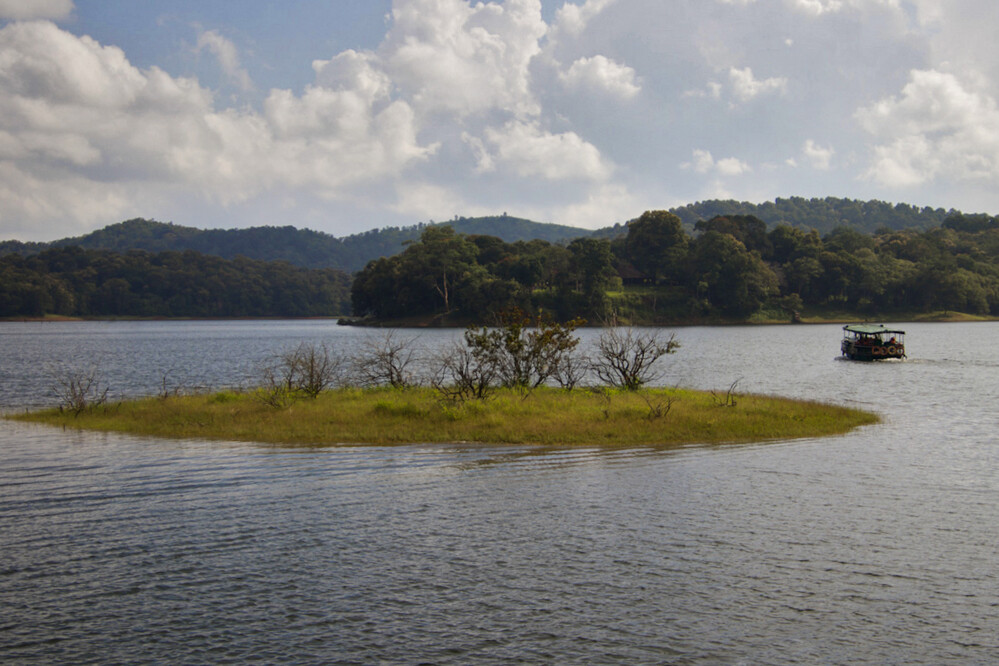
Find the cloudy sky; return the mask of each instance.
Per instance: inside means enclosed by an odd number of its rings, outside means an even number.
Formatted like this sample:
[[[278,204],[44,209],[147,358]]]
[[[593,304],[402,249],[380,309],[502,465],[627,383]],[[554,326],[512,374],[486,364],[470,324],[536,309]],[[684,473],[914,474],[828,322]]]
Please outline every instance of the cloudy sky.
[[[999,3],[991,0],[298,0],[0,0],[0,239],[47,240],[79,234],[135,216],[206,228],[288,224],[344,235],[378,227],[499,213],[590,228],[626,221],[644,211],[718,197],[758,202],[791,196],[873,199],[999,214]]]

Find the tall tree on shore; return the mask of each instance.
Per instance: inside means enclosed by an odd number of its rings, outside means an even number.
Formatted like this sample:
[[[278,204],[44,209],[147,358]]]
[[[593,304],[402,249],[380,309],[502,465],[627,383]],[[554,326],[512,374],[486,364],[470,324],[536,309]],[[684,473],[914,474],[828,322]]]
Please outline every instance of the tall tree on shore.
[[[678,217],[666,210],[645,211],[637,220],[629,223],[627,236],[624,244],[626,257],[641,271],[658,282],[663,279],[678,279],[682,273],[688,249],[689,239]]]

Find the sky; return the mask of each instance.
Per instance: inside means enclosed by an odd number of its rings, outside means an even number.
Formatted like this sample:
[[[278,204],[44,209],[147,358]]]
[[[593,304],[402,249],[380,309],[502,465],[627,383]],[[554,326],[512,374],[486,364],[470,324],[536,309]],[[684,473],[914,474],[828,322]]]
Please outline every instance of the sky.
[[[343,236],[375,228],[501,214],[594,229],[633,219],[642,213],[720,197],[757,203],[790,196],[867,199],[999,214],[999,3],[990,0],[395,0],[0,0],[0,239],[55,240],[137,217],[203,228],[293,225]]]

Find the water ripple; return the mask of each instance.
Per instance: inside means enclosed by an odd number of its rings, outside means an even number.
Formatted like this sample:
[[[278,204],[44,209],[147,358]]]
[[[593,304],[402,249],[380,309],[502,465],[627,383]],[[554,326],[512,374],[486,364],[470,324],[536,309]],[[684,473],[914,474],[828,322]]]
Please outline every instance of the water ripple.
[[[0,661],[12,663],[593,663],[737,664],[990,663],[999,658],[999,575],[995,571],[999,477],[994,378],[999,325],[956,331],[981,342],[942,359],[926,358],[932,337],[944,329],[925,326],[910,332],[911,361],[889,366],[753,356],[740,352],[793,336],[804,359],[828,359],[825,343],[802,344],[801,329],[685,329],[673,379],[701,388],[725,387],[742,375],[749,390],[877,406],[885,422],[838,438],[662,451],[653,449],[541,451],[527,447],[427,446],[293,450],[236,443],[140,439],[0,422]],[[291,340],[332,334],[317,323],[275,327],[257,323],[235,326],[228,348],[220,325],[191,325],[229,374],[204,380],[224,384],[245,366],[227,363],[251,339],[262,353]],[[149,345],[183,348],[174,325],[94,325],[132,355]],[[161,358],[156,366],[127,374],[131,386],[154,380]],[[828,331],[835,349],[837,327],[808,327],[809,339]]]

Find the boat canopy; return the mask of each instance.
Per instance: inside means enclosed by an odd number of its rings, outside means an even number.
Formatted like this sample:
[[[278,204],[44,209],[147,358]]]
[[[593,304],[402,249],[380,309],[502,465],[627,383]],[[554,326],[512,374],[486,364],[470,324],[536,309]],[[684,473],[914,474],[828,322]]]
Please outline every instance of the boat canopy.
[[[843,330],[861,335],[876,335],[889,333],[894,334],[899,334],[904,335],[904,331],[896,329],[889,329],[880,324],[875,325],[869,324],[862,324],[858,325],[847,325],[843,327]]]

